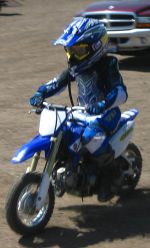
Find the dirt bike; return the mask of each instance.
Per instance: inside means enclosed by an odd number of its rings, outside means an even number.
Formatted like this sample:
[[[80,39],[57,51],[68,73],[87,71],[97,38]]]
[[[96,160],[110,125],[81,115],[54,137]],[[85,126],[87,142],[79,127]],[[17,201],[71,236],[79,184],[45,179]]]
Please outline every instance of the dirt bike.
[[[112,148],[100,156],[98,160],[82,147],[82,135],[85,128],[96,116],[91,116],[85,112],[85,108],[80,106],[68,107],[60,105],[50,104],[43,102],[42,107],[31,110],[40,115],[39,134],[20,148],[12,159],[12,163],[21,163],[32,157],[32,163],[27,169],[25,174],[15,184],[10,191],[6,204],[6,217],[8,224],[12,230],[23,235],[31,234],[35,234],[42,231],[52,216],[55,202],[55,197],[61,197],[66,193],[79,196],[83,198],[87,196],[98,195],[101,187],[103,187],[103,175],[107,167],[110,177],[110,189],[111,193],[109,199],[116,195],[121,195],[133,191],[139,181],[142,169],[142,158],[139,150],[135,144],[131,143],[131,140],[135,123],[134,120],[138,113],[137,109],[131,109],[122,113],[118,127],[113,133],[108,136],[107,141],[107,145]],[[37,166],[40,158],[41,152],[44,152],[45,164],[42,172],[37,172]]]

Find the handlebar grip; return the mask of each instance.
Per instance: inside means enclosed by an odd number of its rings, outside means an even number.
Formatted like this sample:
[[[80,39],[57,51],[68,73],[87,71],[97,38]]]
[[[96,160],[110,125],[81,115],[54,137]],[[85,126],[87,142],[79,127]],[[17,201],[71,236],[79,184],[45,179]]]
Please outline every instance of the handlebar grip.
[[[54,110],[57,109],[55,110],[63,111],[67,109],[67,107],[63,105],[61,105],[51,104],[53,105],[49,105],[48,108],[50,110]]]

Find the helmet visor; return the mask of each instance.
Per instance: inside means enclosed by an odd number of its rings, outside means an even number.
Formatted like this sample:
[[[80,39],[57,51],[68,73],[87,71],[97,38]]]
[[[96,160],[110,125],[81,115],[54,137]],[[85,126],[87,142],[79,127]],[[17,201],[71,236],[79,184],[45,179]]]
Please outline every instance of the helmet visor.
[[[90,48],[88,44],[78,44],[80,45],[75,45],[71,47],[65,47],[66,52],[68,60],[73,56],[78,60],[82,60],[88,56],[90,52]]]

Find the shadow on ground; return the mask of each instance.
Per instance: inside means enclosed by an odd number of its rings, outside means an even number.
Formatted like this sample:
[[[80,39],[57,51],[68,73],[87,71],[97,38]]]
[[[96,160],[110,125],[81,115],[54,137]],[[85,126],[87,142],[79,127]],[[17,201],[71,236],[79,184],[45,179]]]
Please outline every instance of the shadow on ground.
[[[125,197],[118,201],[116,205],[99,205],[73,206],[69,207],[61,208],[61,210],[66,211],[73,211],[77,212],[77,217],[71,219],[76,225],[76,229],[69,228],[57,227],[46,228],[43,233],[35,237],[23,237],[19,240],[19,244],[24,247],[40,248],[58,246],[62,248],[74,247],[84,247],[97,244],[106,240],[112,242],[118,239],[124,240],[125,239],[131,237],[141,236],[142,237],[150,235],[150,217],[149,213],[150,205],[150,189],[144,189],[142,190],[137,190],[133,195],[129,197]],[[40,240],[40,242],[36,242],[36,240]]]
[[[0,16],[4,16],[8,17],[15,16],[21,16],[23,14],[17,13],[0,13]]]
[[[131,57],[121,58],[119,61],[119,68],[122,70],[137,71],[146,72],[150,72],[150,50],[147,55],[143,56],[138,55],[140,56]]]

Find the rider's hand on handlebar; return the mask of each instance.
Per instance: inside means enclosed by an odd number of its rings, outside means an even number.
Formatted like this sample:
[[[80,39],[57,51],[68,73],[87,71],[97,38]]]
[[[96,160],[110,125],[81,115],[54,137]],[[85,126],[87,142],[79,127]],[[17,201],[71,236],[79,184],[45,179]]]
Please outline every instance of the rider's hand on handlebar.
[[[101,102],[97,102],[92,104],[88,104],[86,108],[86,112],[92,115],[97,115],[103,113],[106,108],[106,102],[104,101],[99,101]]]
[[[32,106],[39,107],[43,102],[44,98],[41,92],[36,92],[30,99],[29,101]]]

